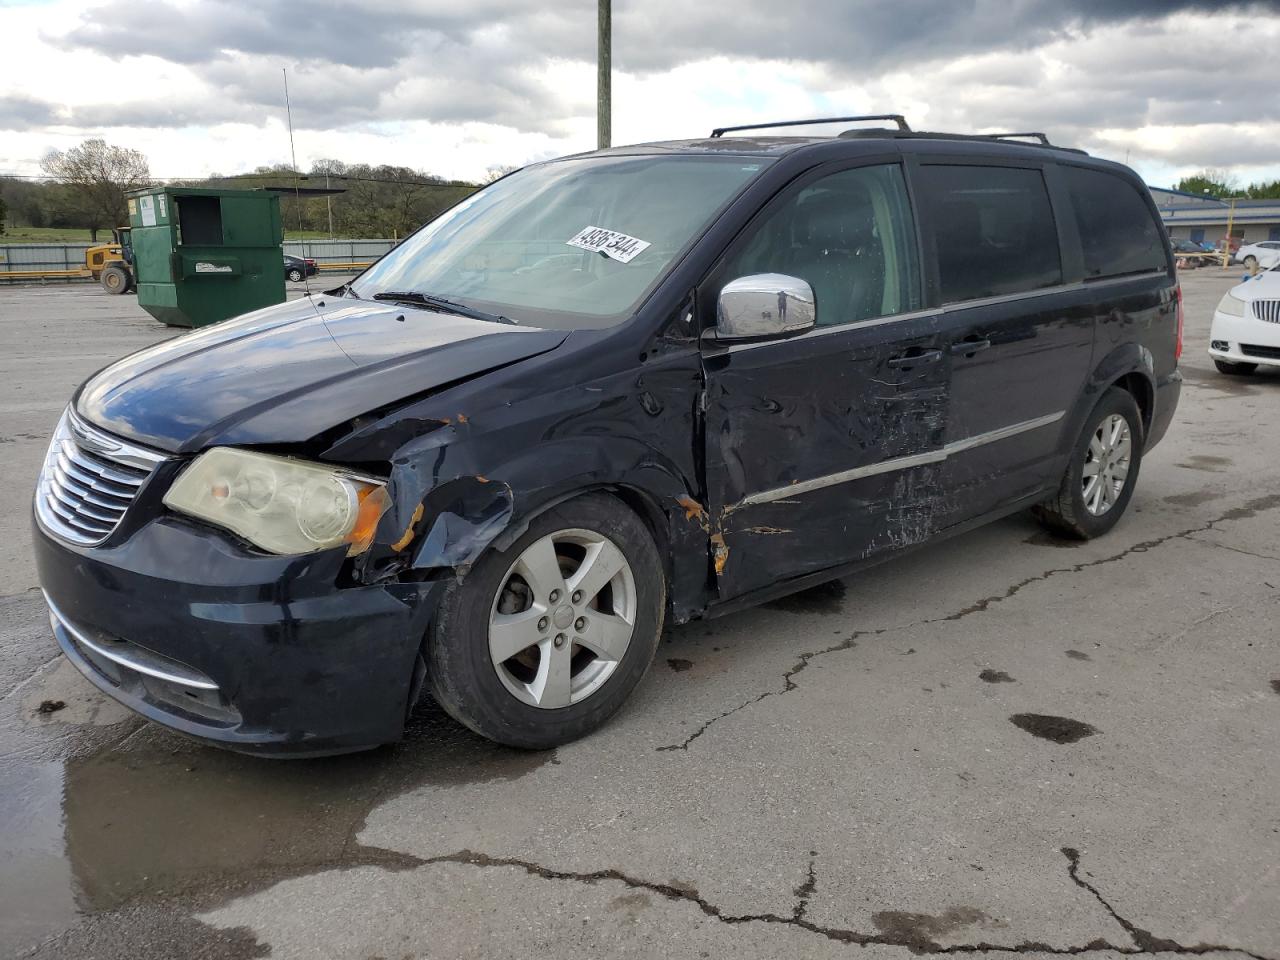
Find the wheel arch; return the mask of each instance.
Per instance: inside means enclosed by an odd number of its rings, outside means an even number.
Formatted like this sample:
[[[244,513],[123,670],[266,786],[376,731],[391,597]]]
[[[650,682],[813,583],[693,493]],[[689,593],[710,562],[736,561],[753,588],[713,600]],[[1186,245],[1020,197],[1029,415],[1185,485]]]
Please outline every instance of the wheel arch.
[[[491,548],[507,549],[544,513],[580,496],[597,492],[611,496],[638,517],[653,539],[666,575],[669,610],[678,621],[688,620],[707,606],[709,541],[702,507],[691,493],[695,487],[679,466],[653,447],[634,438],[595,437],[590,451],[584,451],[580,437],[539,445],[535,456],[528,449],[504,463],[479,465],[472,456],[461,457],[454,465],[468,467],[450,480],[437,481],[424,493],[401,491],[393,496],[414,513],[396,549],[402,576],[439,576],[438,570],[450,570],[464,578],[476,561]],[[421,507],[407,507],[410,498]]]
[[[1087,379],[1074,406],[1066,416],[1062,438],[1062,455],[1064,459],[1085,426],[1085,421],[1106,391],[1114,387],[1119,387],[1132,395],[1140,410],[1144,435],[1150,430],[1155,416],[1156,389],[1153,358],[1149,350],[1134,341],[1116,347],[1103,357]]]

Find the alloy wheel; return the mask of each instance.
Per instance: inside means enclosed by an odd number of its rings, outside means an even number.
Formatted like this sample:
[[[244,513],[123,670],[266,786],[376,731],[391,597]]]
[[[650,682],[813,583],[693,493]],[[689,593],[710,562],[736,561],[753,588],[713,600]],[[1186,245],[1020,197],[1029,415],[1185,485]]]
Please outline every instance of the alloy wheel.
[[[1085,460],[1082,473],[1082,494],[1085,507],[1093,516],[1100,516],[1108,512],[1118,500],[1127,482],[1132,456],[1132,435],[1127,419],[1117,414],[1110,414],[1096,427],[1085,452]]]
[[[634,575],[622,551],[603,534],[583,529],[567,529],[542,537],[526,547],[504,575],[491,608],[488,637],[491,662],[505,688],[524,704],[545,709],[563,708],[585,700],[602,687],[623,660],[632,639],[638,603]]]

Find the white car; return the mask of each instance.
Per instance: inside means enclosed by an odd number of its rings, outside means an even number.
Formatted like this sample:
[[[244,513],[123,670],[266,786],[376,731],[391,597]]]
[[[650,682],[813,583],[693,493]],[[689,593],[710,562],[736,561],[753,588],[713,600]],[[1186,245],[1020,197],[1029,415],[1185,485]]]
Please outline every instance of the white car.
[[[1269,240],[1240,246],[1233,258],[1236,262],[1249,266],[1251,257],[1259,268],[1266,270],[1280,263],[1280,241]]]
[[[1280,367],[1280,267],[1274,266],[1264,272],[1228,290],[1215,309],[1210,332],[1210,355],[1219,371],[1225,374],[1242,375],[1252,373],[1259,364]]]

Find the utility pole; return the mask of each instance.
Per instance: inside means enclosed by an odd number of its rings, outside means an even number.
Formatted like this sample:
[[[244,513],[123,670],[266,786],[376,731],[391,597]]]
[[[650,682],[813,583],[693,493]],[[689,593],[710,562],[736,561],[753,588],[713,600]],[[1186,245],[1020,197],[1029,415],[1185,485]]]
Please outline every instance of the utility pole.
[[[598,78],[597,113],[598,149],[608,148],[611,144],[611,0],[598,0]]]
[[[1229,198],[1229,210],[1226,231],[1226,236],[1224,240],[1222,266],[1224,269],[1230,266],[1232,253],[1231,248],[1232,233],[1234,222],[1234,214],[1237,197]]]
[[[333,229],[332,206],[332,195],[327,193],[326,196],[326,202],[328,218],[328,223],[329,239],[334,239]],[[326,170],[326,183],[325,181],[326,192],[330,187],[330,175],[327,167]]]

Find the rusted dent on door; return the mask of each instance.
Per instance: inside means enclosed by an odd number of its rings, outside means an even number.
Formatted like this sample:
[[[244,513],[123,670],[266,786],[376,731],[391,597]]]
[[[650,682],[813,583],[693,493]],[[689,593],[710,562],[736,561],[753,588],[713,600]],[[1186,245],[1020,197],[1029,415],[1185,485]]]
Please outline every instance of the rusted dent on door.
[[[723,533],[717,532],[711,535],[710,540],[715,571],[718,576],[722,575],[729,556],[729,549],[726,543]]]

